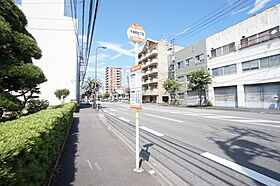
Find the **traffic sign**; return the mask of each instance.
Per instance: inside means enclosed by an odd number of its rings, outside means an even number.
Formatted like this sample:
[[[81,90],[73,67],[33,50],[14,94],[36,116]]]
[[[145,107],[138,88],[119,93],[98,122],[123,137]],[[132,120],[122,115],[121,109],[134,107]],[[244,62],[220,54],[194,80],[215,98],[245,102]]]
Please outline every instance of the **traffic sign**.
[[[99,92],[99,88],[96,88],[95,91],[98,92]]]
[[[137,24],[133,24],[130,26],[129,27],[127,31],[127,35],[130,40],[137,43],[140,43],[144,41],[146,37],[146,34],[144,28]]]
[[[130,108],[135,109],[142,110],[142,90],[141,77],[141,73],[142,65],[140,64],[135,66],[134,66],[131,68],[130,69],[130,104],[131,104]]]

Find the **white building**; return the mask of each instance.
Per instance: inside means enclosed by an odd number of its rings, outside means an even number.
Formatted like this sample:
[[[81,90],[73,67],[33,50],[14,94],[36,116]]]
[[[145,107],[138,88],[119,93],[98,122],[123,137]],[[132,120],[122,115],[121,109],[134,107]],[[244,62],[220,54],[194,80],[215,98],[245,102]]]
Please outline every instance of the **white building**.
[[[61,103],[55,96],[53,92],[57,89],[62,89],[66,88],[70,91],[70,95],[66,99],[66,101],[70,101],[71,99],[75,99],[76,95],[76,45],[75,34],[71,17],[64,16],[64,0],[53,0],[49,2],[45,0],[22,0],[22,4],[20,6],[27,18],[28,22],[27,30],[32,34],[38,43],[38,45],[42,51],[42,58],[39,60],[34,60],[34,64],[42,69],[48,81],[40,85],[41,90],[40,99],[45,99],[50,101],[50,105],[56,105]]]
[[[224,30],[206,38],[206,48],[208,56],[208,69],[211,70],[214,77],[212,86],[210,87],[209,94],[210,100],[212,100],[215,106],[239,107],[273,109],[279,107],[280,93],[280,35],[279,31],[280,19],[280,3],[243,21]]]

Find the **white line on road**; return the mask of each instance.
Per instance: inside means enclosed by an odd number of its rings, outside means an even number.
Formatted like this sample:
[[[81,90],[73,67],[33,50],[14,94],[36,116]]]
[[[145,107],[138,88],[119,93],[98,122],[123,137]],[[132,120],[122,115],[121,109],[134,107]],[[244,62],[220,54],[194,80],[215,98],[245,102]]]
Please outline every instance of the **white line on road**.
[[[140,128],[155,135],[161,137],[165,135],[149,128],[142,126],[138,127]]]
[[[278,125],[263,124],[259,123],[255,123],[253,122],[257,122],[253,120],[229,120],[227,121],[240,122],[252,125],[257,125],[271,127],[280,128],[280,126]]]
[[[184,121],[178,120],[177,120],[169,118],[163,117],[156,115],[149,114],[145,113],[145,115],[146,115],[159,118],[168,120],[182,123]]]
[[[112,113],[108,113],[111,115],[116,116],[116,115]]]
[[[112,109],[114,108],[110,108],[108,109],[112,111],[116,111],[118,110]]]
[[[97,169],[101,171],[101,169],[97,162],[94,163],[94,164]]]
[[[89,160],[87,160],[87,164],[88,163],[91,170],[93,170],[93,168]]]
[[[208,152],[205,152],[201,154],[201,155],[211,160],[220,164],[236,171],[242,174],[260,182],[267,185],[275,186],[279,186],[280,184],[280,182],[271,178],[254,171],[245,167],[241,166],[237,164],[222,158]]]
[[[128,109],[118,108],[119,109],[124,111],[128,111]]]
[[[120,119],[126,122],[130,122],[131,121],[122,117],[117,117]]]

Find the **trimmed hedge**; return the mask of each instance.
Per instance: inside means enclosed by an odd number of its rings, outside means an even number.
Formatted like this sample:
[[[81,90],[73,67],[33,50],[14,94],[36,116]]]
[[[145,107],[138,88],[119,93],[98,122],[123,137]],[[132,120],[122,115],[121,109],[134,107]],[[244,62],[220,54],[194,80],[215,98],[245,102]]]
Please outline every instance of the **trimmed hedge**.
[[[74,111],[76,106],[76,102],[71,102],[59,106],[49,110],[44,110],[28,116],[22,117],[16,120],[0,123],[0,185],[42,185],[60,152],[66,134],[72,121]]]

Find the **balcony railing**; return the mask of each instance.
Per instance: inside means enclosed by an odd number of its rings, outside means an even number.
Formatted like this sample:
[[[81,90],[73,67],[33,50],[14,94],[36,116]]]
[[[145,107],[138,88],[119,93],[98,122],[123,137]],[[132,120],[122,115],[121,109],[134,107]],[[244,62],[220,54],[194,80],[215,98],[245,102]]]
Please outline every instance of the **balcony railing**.
[[[280,32],[278,32],[274,34],[269,34],[259,37],[258,37],[255,39],[253,39],[249,41],[243,41],[241,44],[240,43],[238,48],[241,49],[249,47],[263,42],[277,38],[279,38],[280,36]]]

